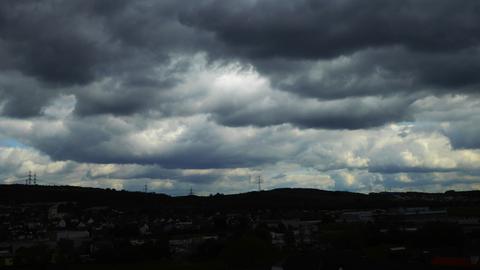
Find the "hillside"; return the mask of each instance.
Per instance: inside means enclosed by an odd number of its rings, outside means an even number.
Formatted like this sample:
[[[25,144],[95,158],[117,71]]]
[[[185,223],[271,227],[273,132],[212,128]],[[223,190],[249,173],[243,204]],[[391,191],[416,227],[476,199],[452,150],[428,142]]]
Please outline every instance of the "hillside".
[[[328,191],[313,189],[285,188],[266,191],[241,193],[240,194],[204,196],[187,196],[173,197],[165,194],[121,191],[107,189],[65,186],[17,185],[0,185],[0,204],[44,203],[49,202],[73,201],[87,205],[105,205],[126,208],[138,208],[148,210],[210,210],[214,211],[235,209],[240,210],[267,209],[350,209],[383,208],[398,206],[420,206],[471,205],[480,202],[480,191],[436,193],[418,193],[414,192],[400,193],[372,193],[368,195],[359,193],[334,191]]]

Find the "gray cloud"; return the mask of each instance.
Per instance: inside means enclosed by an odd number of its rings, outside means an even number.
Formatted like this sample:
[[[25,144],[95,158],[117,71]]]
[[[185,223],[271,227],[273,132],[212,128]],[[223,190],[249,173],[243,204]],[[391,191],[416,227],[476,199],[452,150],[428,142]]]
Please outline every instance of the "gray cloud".
[[[0,147],[0,158],[11,163],[13,155],[20,160],[5,174],[20,175],[28,168],[40,168],[57,181],[64,175],[70,183],[120,186],[137,188],[139,179],[151,179],[160,187],[178,191],[193,183],[203,184],[204,191],[216,184],[222,190],[242,190],[235,183],[253,171],[265,167],[276,183],[269,186],[309,186],[366,191],[372,183],[377,187],[428,186],[438,191],[443,186],[473,187],[470,176],[477,172],[480,146],[478,123],[480,52],[480,4],[474,0],[457,1],[433,0],[315,1],[311,0],[279,1],[268,0],[238,1],[203,0],[188,4],[183,1],[39,1],[23,0],[0,2],[0,139],[17,142],[21,147]],[[322,175],[312,175],[312,169]]]
[[[445,93],[478,89],[478,80],[474,70],[478,69],[478,2],[466,1],[458,4],[447,1],[377,1],[366,3],[359,1],[344,1],[340,2],[298,0],[290,3],[279,3],[272,1],[257,1],[242,3],[234,1],[203,1],[184,7],[183,3],[174,1],[150,2],[107,1],[100,3],[96,1],[49,2],[21,1],[3,3],[0,7],[2,18],[0,25],[1,50],[6,56],[2,69],[15,69],[49,84],[49,88],[75,84],[84,84],[107,77],[114,77],[135,88],[139,85],[151,84],[151,88],[164,87],[166,82],[145,77],[153,68],[168,62],[172,54],[190,54],[204,51],[213,59],[244,59],[272,78],[274,84],[285,90],[320,98],[343,98],[351,96],[382,95],[439,88]],[[133,101],[132,107],[122,106],[122,98],[130,99],[132,94],[122,95],[122,90],[118,90],[119,106],[97,100],[79,91],[78,114],[110,113],[127,114],[138,110],[151,98],[145,89],[137,89],[144,100]],[[344,55],[353,55],[351,62],[339,66],[327,62]],[[308,73],[322,72],[322,79],[313,79]],[[321,60],[327,61],[324,67],[307,62]],[[287,72],[289,80],[281,80]],[[23,115],[28,116],[34,113],[26,111]]]
[[[288,123],[301,127],[308,128],[349,129],[353,129],[366,128],[380,126],[386,123],[400,121],[409,119],[408,110],[409,103],[408,100],[398,99],[384,100],[372,98],[370,99],[349,99],[310,104],[306,101],[298,101],[298,104],[293,103],[277,104],[272,108],[246,108],[231,112],[216,112],[213,119],[222,124],[232,126],[242,126],[246,125],[267,126]]]
[[[387,96],[402,93],[438,94],[478,92],[479,80],[475,72],[479,67],[479,4],[474,1],[465,1],[459,4],[448,1],[373,1],[367,3],[352,0],[335,3],[328,1],[305,1],[282,3],[271,1],[257,1],[240,4],[233,1],[206,1],[204,5],[194,6],[180,15],[181,21],[187,25],[213,32],[219,41],[224,43],[232,55],[246,58],[271,78],[275,86],[294,93],[314,97],[331,99],[358,96],[378,95]]]
[[[480,8],[478,2],[471,0],[459,4],[448,1],[434,1],[430,0],[414,1],[371,1],[367,3],[361,1],[351,0],[338,2],[301,0],[281,3],[268,1],[250,1],[242,3],[235,1],[204,1],[198,5],[194,5],[182,12],[180,17],[185,24],[213,32],[222,41],[229,45],[233,51],[255,58],[276,57],[299,58],[309,59],[328,58],[350,53],[367,48],[400,45],[414,51],[438,52],[456,50],[478,46],[480,30],[478,13]],[[413,31],[419,28],[423,31]]]
[[[22,118],[36,116],[40,114],[43,106],[59,93],[52,91],[45,85],[32,78],[24,76],[17,72],[10,72],[0,73],[0,113],[4,115]]]
[[[461,149],[480,149],[480,140],[479,136],[480,132],[480,127],[478,124],[480,119],[476,118],[478,119],[473,119],[469,121],[462,121],[456,122],[445,128],[444,129],[445,134],[449,137],[453,147]]]
[[[139,118],[124,119],[115,117],[106,116],[102,117],[92,117],[78,121],[74,119],[44,127],[42,122],[32,128],[37,134],[25,137],[25,142],[47,154],[54,160],[72,160],[78,162],[89,162],[105,164],[111,163],[128,164],[152,164],[159,165],[165,168],[225,168],[248,167],[276,161],[281,158],[282,152],[274,152],[271,145],[260,145],[265,151],[261,152],[254,148],[248,149],[256,144],[256,137],[247,139],[243,136],[234,141],[230,141],[231,131],[219,129],[216,125],[206,122],[200,117],[184,120],[172,120],[157,122]]]

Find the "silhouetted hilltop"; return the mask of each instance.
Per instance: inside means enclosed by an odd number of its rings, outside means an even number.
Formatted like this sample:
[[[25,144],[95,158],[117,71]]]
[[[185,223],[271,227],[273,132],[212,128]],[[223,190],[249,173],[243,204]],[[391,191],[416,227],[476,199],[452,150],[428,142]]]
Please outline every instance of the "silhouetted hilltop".
[[[207,197],[192,196],[176,197],[175,199],[182,202],[183,205],[197,205],[205,207],[220,206],[230,209],[238,209],[244,208],[248,209],[265,208],[295,208],[310,209],[314,208],[323,209],[352,208],[356,208],[355,205],[367,206],[369,203],[369,199],[368,195],[357,193],[333,191],[327,191],[314,189],[292,188],[283,188],[266,191],[259,191],[227,195],[215,195]]]
[[[106,205],[132,207],[147,205],[155,205],[164,203],[171,199],[169,195],[137,192],[117,191],[110,189],[93,188],[87,187],[65,186],[20,185],[0,185],[0,204],[42,203],[51,202],[59,202],[74,201],[89,205]]]
[[[122,191],[116,191],[112,189],[107,189],[67,186],[15,185],[0,185],[0,204],[18,204],[74,201],[86,205],[105,205],[126,208],[134,208],[150,210],[212,210],[235,209],[240,210],[267,209],[351,209],[382,208],[402,206],[419,206],[472,205],[480,202],[480,191],[474,191],[435,193],[403,192],[387,192],[366,194],[338,191],[327,191],[314,189],[292,188],[284,188],[265,191],[259,191],[226,195],[221,194],[206,196],[185,196],[173,197],[165,194]]]

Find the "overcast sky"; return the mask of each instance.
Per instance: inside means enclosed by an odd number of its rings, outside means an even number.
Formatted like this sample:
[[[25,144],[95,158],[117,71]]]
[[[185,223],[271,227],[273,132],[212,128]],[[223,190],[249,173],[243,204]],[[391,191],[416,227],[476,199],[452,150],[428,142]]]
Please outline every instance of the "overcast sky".
[[[21,183],[29,171],[36,172],[40,183],[77,185],[142,191],[145,183],[153,191],[176,195],[186,195],[191,187],[198,194],[246,192],[257,188],[248,178],[263,175],[265,189],[280,187],[303,187],[364,192],[385,190],[441,192],[451,189],[459,190],[480,189],[480,0],[422,0],[201,0],[197,1],[163,0],[159,1],[95,0],[4,0],[0,5],[0,183]]]

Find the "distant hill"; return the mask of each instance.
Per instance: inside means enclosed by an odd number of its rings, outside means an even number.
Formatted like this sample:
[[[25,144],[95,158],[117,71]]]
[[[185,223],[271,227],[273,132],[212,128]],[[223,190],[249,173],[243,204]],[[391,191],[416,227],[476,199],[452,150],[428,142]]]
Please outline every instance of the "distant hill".
[[[105,189],[85,187],[67,186],[54,186],[32,185],[18,185],[0,185],[0,204],[7,204],[35,203],[56,202],[73,201],[93,205],[113,205],[118,206],[143,205],[164,203],[170,200],[170,196],[163,194],[146,193],[138,192],[116,191],[112,189]]]
[[[386,192],[366,194],[336,191],[328,191],[313,189],[287,188],[227,195],[197,196],[187,196],[173,197],[165,194],[119,191],[107,189],[67,186],[15,185],[0,185],[0,204],[15,204],[72,201],[92,206],[101,205],[148,210],[169,210],[173,211],[186,210],[210,210],[214,211],[235,209],[240,210],[267,209],[351,209],[384,208],[398,206],[418,206],[473,205],[480,203],[480,191],[475,191],[436,193],[421,193],[413,192],[399,193],[395,192],[391,193]]]

